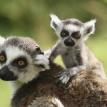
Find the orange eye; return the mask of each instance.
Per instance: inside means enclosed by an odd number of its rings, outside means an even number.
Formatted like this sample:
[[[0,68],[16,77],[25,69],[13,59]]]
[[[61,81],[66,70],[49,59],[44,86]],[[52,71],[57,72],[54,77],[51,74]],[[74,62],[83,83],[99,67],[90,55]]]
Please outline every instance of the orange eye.
[[[5,60],[6,59],[4,55],[0,55],[0,62],[4,62]]]
[[[22,56],[21,56],[17,58],[11,62],[12,66],[14,66],[20,69],[23,68],[27,67],[28,63],[26,57]]]
[[[19,66],[24,66],[25,64],[26,63],[22,60],[18,61],[18,63]]]

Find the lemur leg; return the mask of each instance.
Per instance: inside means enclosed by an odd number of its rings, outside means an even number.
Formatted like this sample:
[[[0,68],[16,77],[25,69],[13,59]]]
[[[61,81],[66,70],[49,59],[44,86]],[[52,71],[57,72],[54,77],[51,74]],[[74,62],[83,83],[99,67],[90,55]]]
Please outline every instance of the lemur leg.
[[[67,83],[71,77],[75,76],[77,73],[83,70],[86,70],[86,65],[82,65],[80,66],[67,69],[64,71],[59,75],[59,81],[60,79],[61,83],[66,84],[67,84]]]

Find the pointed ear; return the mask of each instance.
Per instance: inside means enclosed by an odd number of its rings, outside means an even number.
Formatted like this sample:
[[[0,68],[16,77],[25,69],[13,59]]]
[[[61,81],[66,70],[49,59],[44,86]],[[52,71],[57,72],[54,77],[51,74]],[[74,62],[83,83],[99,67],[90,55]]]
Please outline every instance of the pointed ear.
[[[0,36],[0,45],[2,45],[5,41],[6,39],[4,37]]]
[[[95,30],[95,26],[96,20],[94,19],[89,21],[85,23],[84,23],[83,27],[81,29],[81,33],[83,36],[85,40],[92,34],[94,34]]]
[[[51,19],[50,26],[55,30],[56,30],[61,22],[61,21],[56,15],[52,14],[50,15]]]

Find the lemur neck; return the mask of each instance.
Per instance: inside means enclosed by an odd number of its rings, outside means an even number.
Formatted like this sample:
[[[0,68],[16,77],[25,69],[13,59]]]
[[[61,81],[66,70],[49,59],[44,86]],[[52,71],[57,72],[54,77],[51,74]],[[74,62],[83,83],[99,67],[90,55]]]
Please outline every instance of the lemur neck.
[[[12,88],[13,93],[12,91],[13,95],[17,90],[18,89],[24,84],[18,81],[13,81],[11,82]]]

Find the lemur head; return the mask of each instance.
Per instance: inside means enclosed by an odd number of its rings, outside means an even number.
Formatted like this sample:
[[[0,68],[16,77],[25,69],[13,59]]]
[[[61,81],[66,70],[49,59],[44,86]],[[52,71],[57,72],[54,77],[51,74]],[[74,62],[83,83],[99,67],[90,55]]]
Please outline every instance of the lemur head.
[[[60,20],[57,16],[52,14],[51,16],[50,14],[51,20],[50,24],[51,26],[55,31],[58,36],[61,40],[65,46],[69,47],[73,47],[77,45],[82,41],[86,40],[90,35],[94,33],[95,29],[95,25],[96,21],[95,19],[93,20],[91,20],[85,23],[82,22],[77,19],[72,18],[70,19]]]
[[[7,81],[15,81],[17,80],[23,83],[25,83],[32,80],[33,79],[38,76],[39,72],[43,69],[43,66],[39,65],[41,63],[37,63],[35,62],[34,64],[34,56],[36,59],[36,56],[38,61],[40,59],[37,57],[43,56],[41,57],[45,57],[39,46],[31,39],[26,37],[10,37],[6,39],[3,41],[5,42],[0,45],[0,79]],[[45,66],[44,67],[45,69]]]

